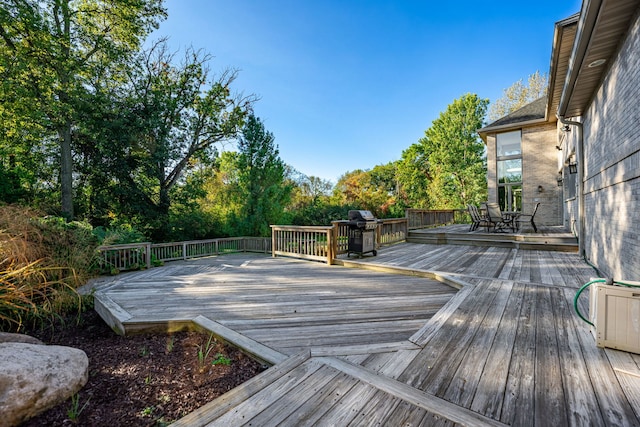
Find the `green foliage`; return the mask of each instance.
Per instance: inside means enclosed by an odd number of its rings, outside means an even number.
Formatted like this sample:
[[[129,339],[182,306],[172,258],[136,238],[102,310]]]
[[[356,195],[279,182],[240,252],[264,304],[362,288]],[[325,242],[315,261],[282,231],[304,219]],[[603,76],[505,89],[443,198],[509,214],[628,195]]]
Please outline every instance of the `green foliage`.
[[[222,365],[227,366],[231,365],[232,360],[221,353],[217,353],[211,363],[213,365]]]
[[[548,78],[546,74],[541,74],[537,71],[528,77],[526,85],[523,83],[522,79],[516,82],[508,88],[504,89],[503,96],[495,101],[490,107],[488,117],[490,121],[495,121],[528,104],[546,95],[548,83]]]
[[[5,84],[0,86],[0,98],[9,100],[7,114],[16,118],[8,123],[13,134],[18,133],[22,116],[30,124],[34,123],[48,130],[47,135],[58,148],[62,212],[68,217],[73,217],[72,189],[73,171],[72,130],[78,122],[77,111],[90,95],[91,83],[106,74],[115,76],[141,44],[144,37],[157,26],[157,21],[166,14],[159,0],[141,2],[130,0],[95,1],[89,0],[74,2],[56,0],[40,1],[24,1],[10,0],[3,3],[0,13],[0,66]],[[27,104],[32,112],[26,113]]]
[[[89,403],[91,399],[89,397],[81,407],[80,404],[80,399],[79,394],[75,393],[71,398],[71,404],[67,411],[67,416],[70,421],[74,423],[78,422],[80,416]]]
[[[468,203],[477,204],[486,199],[486,169],[483,144],[476,132],[482,125],[488,102],[473,94],[467,94],[455,100],[432,124],[418,144],[403,153],[399,177],[403,190],[409,194],[408,199],[414,201],[419,198],[421,192],[425,201],[422,206],[432,209],[447,209],[464,208]]]
[[[67,223],[59,217],[41,217],[37,212],[14,206],[0,206],[0,330],[21,330],[25,324],[42,325],[70,312],[79,313],[91,304],[91,297],[82,297],[74,290],[92,275],[95,267],[96,241],[88,224],[79,222]]]
[[[210,334],[207,342],[203,345],[199,345],[197,353],[198,360],[198,364],[201,369],[204,368],[206,362],[212,350],[214,349],[217,342],[213,335],[214,334]]]
[[[404,216],[405,203],[403,198],[398,191],[397,174],[397,162],[392,162],[385,165],[377,165],[371,170],[357,170],[346,173],[340,177],[333,191],[332,202],[339,205],[348,206],[354,209],[363,209],[371,211],[377,218],[385,218],[397,216]]]
[[[238,141],[238,149],[237,166],[238,176],[237,187],[241,208],[239,212],[239,230],[243,235],[254,236],[267,236],[271,234],[270,224],[278,224],[283,216],[285,207],[290,199],[291,187],[285,183],[285,164],[279,157],[279,152],[273,134],[267,131],[261,121],[257,117],[250,115],[242,131],[242,135]]]
[[[78,281],[83,281],[95,271],[97,260],[96,249],[98,245],[97,239],[93,234],[93,227],[86,222],[75,221],[69,222],[60,217],[47,216],[43,218],[34,218],[33,223],[39,229],[41,242],[46,248],[46,253],[50,260],[50,264],[70,269],[81,276]]]
[[[107,227],[99,226],[94,228],[92,232],[99,242],[100,245],[111,245],[135,243],[139,243],[147,241],[147,239],[144,234],[129,224],[117,224],[111,227]]]
[[[99,93],[101,101],[87,107],[85,125],[79,138],[82,162],[81,168],[87,183],[84,203],[95,218],[104,217],[114,210],[156,241],[163,241],[172,237],[171,213],[173,203],[181,205],[183,212],[192,210],[194,201],[201,195],[203,181],[199,179],[199,168],[209,168],[216,160],[215,144],[235,138],[240,130],[255,98],[233,96],[230,88],[238,73],[227,71],[218,76],[210,76],[208,66],[211,56],[188,49],[181,63],[176,64],[175,56],[162,40],[137,57],[129,67],[128,80]]]
[[[0,202],[9,203],[8,204],[26,201],[28,198],[28,191],[27,186],[29,179],[25,170],[10,164],[16,159],[14,155],[9,162],[9,167],[5,166],[0,158]]]
[[[398,163],[397,176],[401,193],[406,200],[406,204],[410,207],[414,208],[427,209],[435,204],[430,198],[427,190],[431,179],[429,164],[429,157],[423,145],[419,144],[412,144],[410,147],[403,151],[401,159]]]

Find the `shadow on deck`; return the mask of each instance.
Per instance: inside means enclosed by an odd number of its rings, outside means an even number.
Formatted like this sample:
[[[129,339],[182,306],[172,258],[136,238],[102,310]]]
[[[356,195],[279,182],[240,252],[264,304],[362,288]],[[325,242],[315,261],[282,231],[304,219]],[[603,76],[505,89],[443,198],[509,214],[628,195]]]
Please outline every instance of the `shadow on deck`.
[[[280,258],[240,255],[194,260],[134,274],[98,286],[95,299],[122,322],[136,325],[182,318],[210,330],[273,365],[270,369],[175,423],[176,426],[226,425],[388,425],[469,425],[640,425],[640,356],[610,349],[597,348],[588,326],[573,313],[572,300],[578,287],[595,274],[575,253],[493,246],[402,243],[382,248],[376,256],[339,260],[340,267]],[[151,311],[153,295],[164,302],[153,315]],[[588,300],[579,301],[584,313],[588,313]],[[425,304],[432,304],[427,313],[419,308]],[[356,336],[367,339],[358,344]]]

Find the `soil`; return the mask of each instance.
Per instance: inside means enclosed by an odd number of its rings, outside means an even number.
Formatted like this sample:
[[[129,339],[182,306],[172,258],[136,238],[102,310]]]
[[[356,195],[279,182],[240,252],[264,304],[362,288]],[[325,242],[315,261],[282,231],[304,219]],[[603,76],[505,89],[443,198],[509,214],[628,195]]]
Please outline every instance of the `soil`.
[[[26,332],[46,343],[74,347],[84,350],[89,359],[89,381],[78,394],[76,404],[70,399],[26,422],[22,426],[67,426],[71,425],[92,426],[163,426],[175,421],[239,385],[266,369],[264,365],[246,355],[242,351],[217,340],[206,333],[188,331],[169,334],[147,334],[122,337],[114,333],[92,309],[80,315],[79,322],[74,319],[44,330]]]

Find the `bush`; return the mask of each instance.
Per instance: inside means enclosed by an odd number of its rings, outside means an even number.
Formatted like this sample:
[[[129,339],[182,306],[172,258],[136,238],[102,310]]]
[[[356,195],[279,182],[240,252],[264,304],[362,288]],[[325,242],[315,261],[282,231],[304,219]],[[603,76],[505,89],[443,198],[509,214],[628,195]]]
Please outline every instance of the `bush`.
[[[93,234],[97,239],[100,245],[111,245],[135,243],[139,243],[147,241],[146,236],[141,232],[129,224],[119,224],[108,228],[100,226],[93,229]]]
[[[0,206],[0,330],[20,331],[26,322],[32,325],[43,324],[47,319],[52,320],[72,310],[81,310],[86,301],[77,294],[76,288],[85,282],[95,272],[97,239],[93,236],[91,226],[82,222],[67,223],[63,219],[55,217],[42,217],[39,212],[26,208],[15,206]]]

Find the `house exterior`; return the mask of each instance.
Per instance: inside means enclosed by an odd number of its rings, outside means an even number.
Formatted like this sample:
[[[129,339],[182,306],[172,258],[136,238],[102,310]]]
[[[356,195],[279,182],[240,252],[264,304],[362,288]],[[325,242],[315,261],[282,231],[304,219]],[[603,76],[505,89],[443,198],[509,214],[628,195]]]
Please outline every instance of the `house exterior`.
[[[550,65],[548,95],[546,99],[536,101],[480,130],[480,134],[487,146],[489,199],[508,204],[509,191],[514,189],[507,169],[515,170],[518,166],[506,167],[506,161],[518,158],[500,150],[509,138],[515,140],[519,131],[521,136],[521,209],[525,214],[537,198],[541,202],[540,222],[549,225],[562,224],[578,237],[580,254],[599,269],[603,275],[619,280],[640,280],[640,0],[584,0],[580,13],[556,23]],[[536,194],[539,184],[543,189]]]
[[[562,188],[558,188],[556,137],[557,129],[555,117],[548,118],[546,112],[547,98],[539,99],[483,128],[479,132],[487,147],[487,160],[488,200],[498,202],[503,211],[517,211],[531,214],[536,203],[541,203],[535,218],[537,223],[549,225],[560,225],[562,221]]]

